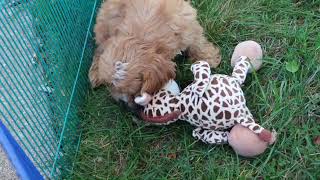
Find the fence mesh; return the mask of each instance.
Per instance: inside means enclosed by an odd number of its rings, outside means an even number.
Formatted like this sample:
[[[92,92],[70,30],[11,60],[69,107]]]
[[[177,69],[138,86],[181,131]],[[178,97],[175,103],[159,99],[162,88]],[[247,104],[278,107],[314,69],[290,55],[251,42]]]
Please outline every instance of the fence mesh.
[[[0,0],[1,11],[0,18],[0,118],[9,129],[31,160],[45,177],[55,179],[69,174],[72,169],[72,160],[76,154],[80,137],[79,126],[78,108],[87,91],[87,71],[91,61],[93,47],[92,34],[92,27],[97,5],[97,0],[22,0],[18,1],[8,0]]]

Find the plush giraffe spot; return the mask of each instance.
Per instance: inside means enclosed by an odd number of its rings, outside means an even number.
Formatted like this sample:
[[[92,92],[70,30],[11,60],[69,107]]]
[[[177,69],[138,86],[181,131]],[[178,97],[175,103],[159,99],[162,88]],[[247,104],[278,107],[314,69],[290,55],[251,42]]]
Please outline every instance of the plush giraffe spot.
[[[208,124],[203,124],[204,127],[208,127]]]
[[[217,85],[218,83],[217,78],[213,78],[211,82],[212,85]]]
[[[246,77],[242,75],[241,76],[240,74],[240,78],[243,79]]]
[[[209,138],[212,138],[213,134],[211,132],[209,135]]]
[[[222,81],[225,85],[229,85],[229,81],[228,83],[227,79],[223,78]]]
[[[195,76],[196,79],[199,79],[199,75],[200,76],[198,71]]]
[[[185,98],[187,99],[185,100],[186,104],[189,104],[189,98]]]
[[[226,95],[224,91],[222,90],[221,89],[221,93],[220,93],[222,97],[225,97]]]
[[[242,102],[244,102],[244,97],[242,95],[240,98],[241,103]]]
[[[160,105],[162,104],[160,100],[158,100],[154,103]]]
[[[230,99],[228,100],[227,100],[230,105],[233,105],[233,101]]]
[[[180,108],[183,113],[185,110],[185,108],[184,103],[183,105],[182,103]]]
[[[234,117],[238,117],[239,113],[239,110],[236,110],[234,114]]]
[[[148,115],[151,116],[153,115],[153,113],[151,109],[148,110]]]
[[[203,89],[203,87],[198,87],[196,91],[199,93],[201,93]]]
[[[202,74],[202,79],[204,79],[208,78],[208,75],[206,74]]]
[[[174,108],[172,107],[170,107],[170,111],[173,112],[174,110]]]
[[[198,118],[197,114],[194,114],[193,117],[194,120],[198,120]]]
[[[208,114],[209,118],[211,115],[211,111],[209,109]]]
[[[201,82],[197,85],[199,86],[203,86],[204,84],[205,83]]]
[[[200,109],[198,107],[197,112],[199,115],[200,113]]]
[[[212,97],[214,95],[211,90],[206,91],[208,92],[209,97]]]
[[[219,111],[220,108],[218,106],[214,106],[213,110],[214,110],[215,113]]]
[[[217,93],[219,92],[219,88],[213,88],[211,89],[215,90],[216,94]]]
[[[218,97],[213,101],[216,103],[220,104],[219,97]]]
[[[161,113],[159,109],[156,110],[156,115],[159,116],[161,116]]]
[[[205,102],[203,101],[201,104],[201,108],[202,112],[205,112],[207,110],[207,106]]]
[[[203,114],[201,119],[203,120],[207,120],[209,119],[205,116]]]
[[[259,129],[259,126],[254,126],[253,129],[255,131]]]
[[[189,113],[191,113],[192,112],[194,108],[190,105],[188,109]]]
[[[222,122],[221,122],[217,125],[222,126],[225,124]]]
[[[169,105],[166,103],[164,103],[164,106],[167,107]]]
[[[247,122],[250,123],[254,122],[253,119],[249,118],[248,118]]]
[[[202,67],[207,68],[209,68],[208,64],[202,64]]]
[[[238,66],[244,68],[244,66],[245,65],[241,64]]]
[[[239,102],[236,98],[234,101],[235,106],[237,104],[239,104]]]
[[[208,100],[209,100],[208,97],[207,93],[204,93],[202,97],[203,99]]]
[[[190,95],[190,91],[185,91],[184,94],[186,95]]]
[[[211,131],[212,130],[216,130],[216,126],[210,126]]]
[[[234,93],[238,93],[239,91],[236,89],[234,88],[232,89]]]
[[[167,93],[163,92],[159,94],[159,97],[162,97],[166,95],[166,94]]]
[[[228,104],[224,101],[223,100],[222,106],[224,107],[228,107]]]
[[[232,93],[230,89],[226,88],[226,90],[229,96],[232,96]]]
[[[216,117],[216,119],[222,119],[223,117],[223,111],[219,113]]]
[[[244,121],[244,119],[242,119],[241,118],[240,123],[243,123]]]
[[[239,69],[235,70],[237,71],[233,71],[238,74],[242,74],[242,71]]]
[[[229,111],[225,111],[225,117],[226,119],[230,119],[231,117],[231,113]]]
[[[180,101],[176,98],[174,98],[170,100],[169,103],[172,104],[176,104]]]

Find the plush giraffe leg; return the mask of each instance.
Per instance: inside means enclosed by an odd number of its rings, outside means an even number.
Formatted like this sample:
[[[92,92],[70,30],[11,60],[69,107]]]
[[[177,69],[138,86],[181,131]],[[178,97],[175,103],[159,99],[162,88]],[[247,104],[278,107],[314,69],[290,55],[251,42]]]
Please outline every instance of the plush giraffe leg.
[[[194,129],[192,134],[193,136],[194,137],[200,140],[205,143],[212,144],[226,144],[228,142],[228,138],[229,132],[220,131],[212,130],[206,130],[201,128],[198,128]]]
[[[267,130],[258,124],[254,121],[250,112],[249,113],[247,116],[243,116],[237,119],[236,118],[236,122],[249,129],[259,136],[260,139],[264,141],[270,143],[268,144],[272,144],[275,142],[276,138],[276,133],[275,131],[269,132],[271,131]]]
[[[251,65],[248,58],[245,56],[241,56],[236,63],[232,73],[232,76],[235,77],[239,84],[243,84],[246,78],[246,76],[251,66]]]

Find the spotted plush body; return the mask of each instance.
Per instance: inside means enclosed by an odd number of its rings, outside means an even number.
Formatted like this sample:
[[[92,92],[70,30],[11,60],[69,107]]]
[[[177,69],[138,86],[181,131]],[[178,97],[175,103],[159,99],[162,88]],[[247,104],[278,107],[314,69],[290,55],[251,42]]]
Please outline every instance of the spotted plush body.
[[[227,75],[217,74],[211,75],[209,64],[204,61],[198,61],[192,65],[191,70],[194,75],[194,82],[188,86],[179,94],[175,94],[165,89],[160,90],[158,93],[154,95],[152,100],[144,109],[142,116],[145,120],[158,124],[169,124],[178,120],[183,120],[188,122],[196,127],[193,131],[193,136],[201,141],[212,144],[218,144],[227,143],[229,132],[226,130],[238,123],[248,128],[264,140],[272,143],[272,134],[255,122],[252,114],[246,105],[246,101],[241,86],[245,80],[247,74],[251,67],[249,57],[241,56],[236,63],[231,76]]]

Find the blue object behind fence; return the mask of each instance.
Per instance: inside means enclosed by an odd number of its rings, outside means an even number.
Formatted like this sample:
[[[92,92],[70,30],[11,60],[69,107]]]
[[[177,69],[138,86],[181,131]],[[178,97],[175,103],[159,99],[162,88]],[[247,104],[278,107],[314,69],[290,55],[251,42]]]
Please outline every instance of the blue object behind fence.
[[[19,175],[22,180],[42,180],[43,178],[37,169],[26,155],[12,136],[9,131],[2,122],[0,119],[0,143],[9,157],[9,159],[15,168],[16,170],[17,175]]]

